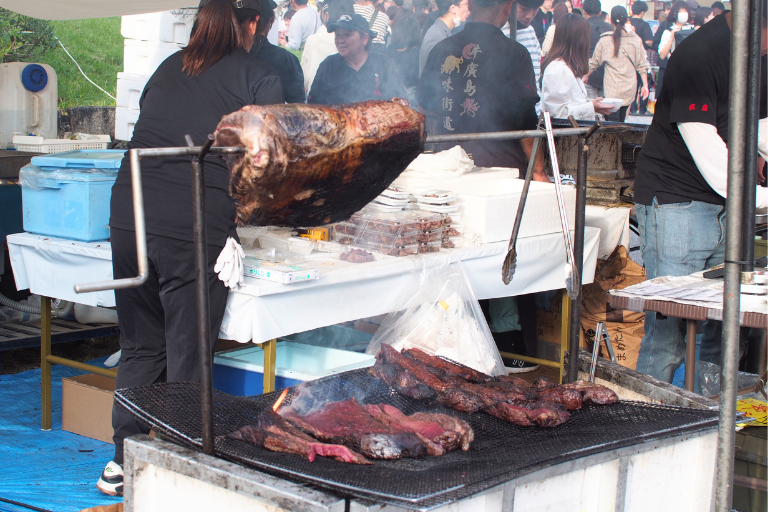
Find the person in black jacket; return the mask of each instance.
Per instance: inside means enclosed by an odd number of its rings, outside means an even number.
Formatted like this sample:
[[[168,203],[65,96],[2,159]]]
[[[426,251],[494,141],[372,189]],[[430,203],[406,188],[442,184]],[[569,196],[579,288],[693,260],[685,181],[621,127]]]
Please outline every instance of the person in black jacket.
[[[339,53],[330,56],[321,63],[314,80],[308,98],[308,103],[337,105],[372,100],[388,100],[396,97],[403,98],[406,92],[395,64],[383,53],[369,51],[375,34],[369,27],[368,22],[360,14],[342,14],[336,22],[328,25],[328,32],[335,32],[335,43]]]
[[[274,69],[280,77],[282,83],[284,99],[288,103],[305,103],[304,76],[298,58],[284,48],[272,44],[268,41],[267,36],[275,20],[274,9],[278,6],[273,0],[260,0],[263,14],[259,20],[256,38],[249,53]]]
[[[401,17],[394,22],[392,38],[388,53],[398,70],[406,91],[406,96],[412,108],[418,108],[415,96],[415,91],[419,81],[419,58],[420,50],[419,46],[420,32],[420,26],[414,15]]]
[[[192,220],[193,214],[189,157],[146,158],[142,165],[148,277],[142,286],[114,291],[120,328],[121,353],[116,388],[132,388],[164,382],[199,381],[197,314]],[[247,105],[266,105],[284,102],[280,78],[272,68],[247,54],[254,40],[261,9],[260,0],[202,0],[187,47],[167,58],[149,79],[140,98],[141,111],[128,148],[186,147],[186,134],[199,146],[214,131],[222,117]],[[238,284],[243,275],[232,271],[225,285],[223,273],[214,269],[221,263],[228,263],[230,269],[237,267],[236,208],[229,192],[228,167],[221,158],[213,156],[205,160],[205,195],[208,254],[208,276],[211,340],[215,344],[226,307],[228,288]],[[138,276],[130,161],[125,156],[112,189],[110,221],[113,274],[115,279]],[[123,440],[130,436],[149,433],[149,427],[125,409],[114,404],[112,414],[114,459],[108,463],[96,486],[103,492],[116,497],[123,492]]]

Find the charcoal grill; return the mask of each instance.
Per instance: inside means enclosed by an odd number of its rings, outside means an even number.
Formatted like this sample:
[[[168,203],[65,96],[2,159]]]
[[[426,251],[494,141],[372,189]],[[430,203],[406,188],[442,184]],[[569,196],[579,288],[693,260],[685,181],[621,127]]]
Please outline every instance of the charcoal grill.
[[[608,406],[587,406],[573,414],[570,420],[558,428],[516,427],[484,413],[467,414],[444,408],[433,401],[418,401],[398,394],[370,374],[367,368],[330,376],[304,385],[312,387],[313,395],[330,401],[343,400],[354,397],[365,403],[386,403],[397,407],[407,414],[418,412],[439,412],[457,416],[468,422],[475,431],[475,440],[469,452],[455,451],[440,457],[375,462],[373,466],[357,466],[319,457],[311,463],[299,456],[273,452],[239,441],[225,438],[226,434],[250,423],[260,411],[272,406],[278,396],[278,392],[252,397],[237,397],[214,391],[213,397],[215,452],[217,456],[296,482],[314,484],[335,492],[370,499],[401,507],[427,509],[462,499],[539,469],[571,460],[636,444],[715,428],[718,419],[715,412],[633,402],[621,402]],[[199,385],[189,383],[169,383],[116,391],[117,401],[163,434],[181,444],[197,449],[202,448],[202,434]],[[290,404],[296,388],[291,388],[283,406]]]

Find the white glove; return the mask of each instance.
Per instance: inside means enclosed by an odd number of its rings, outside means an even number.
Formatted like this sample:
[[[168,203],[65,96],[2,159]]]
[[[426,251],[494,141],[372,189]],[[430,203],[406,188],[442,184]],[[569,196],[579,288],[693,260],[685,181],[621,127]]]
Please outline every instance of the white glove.
[[[243,283],[243,264],[244,252],[241,245],[235,241],[232,237],[228,237],[224,247],[217,259],[214,270],[218,275],[219,279],[223,281],[226,286],[232,289]]]

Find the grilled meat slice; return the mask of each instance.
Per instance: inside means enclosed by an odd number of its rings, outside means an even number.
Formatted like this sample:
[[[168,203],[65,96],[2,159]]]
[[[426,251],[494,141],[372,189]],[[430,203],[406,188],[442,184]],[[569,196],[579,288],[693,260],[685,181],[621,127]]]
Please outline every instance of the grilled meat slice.
[[[490,381],[483,384],[483,386],[496,389],[502,390],[507,392],[514,396],[523,397],[522,400],[532,400],[535,396],[535,390],[531,387],[522,387],[505,380],[500,380],[496,381]]]
[[[615,403],[618,401],[618,396],[614,391],[604,386],[584,381],[577,381],[563,386],[568,389],[576,390],[581,393],[584,403],[598,405],[607,405]]]
[[[558,385],[546,377],[541,376],[533,381],[533,387],[539,390],[551,387]]]
[[[504,375],[496,377],[496,380],[500,382],[508,382],[522,388],[530,388],[534,386],[531,383],[519,377],[512,375]]]
[[[486,408],[485,412],[514,425],[526,427],[536,425],[546,428],[550,428],[558,426],[566,422],[570,416],[566,410],[560,405],[546,402],[537,402],[521,402],[512,404],[508,403],[499,403],[494,406]]]
[[[423,457],[427,452],[426,446],[414,433],[404,428],[385,424],[375,418],[353,398],[342,402],[332,402],[315,412],[302,416],[289,409],[285,409],[282,416],[298,429],[321,441],[345,445],[370,458],[377,459],[395,459],[407,457],[416,458]]]
[[[418,412],[409,416],[415,420],[433,422],[438,424],[446,430],[452,430],[460,434],[461,438],[461,447],[463,451],[468,451],[472,442],[474,441],[474,432],[470,425],[465,421],[450,415],[438,413],[428,413]]]
[[[402,351],[404,355],[424,364],[439,370],[444,374],[449,375],[456,375],[470,382],[477,383],[482,383],[491,379],[490,376],[471,368],[459,365],[438,357],[429,355],[417,348],[413,348]]]
[[[417,435],[426,444],[428,455],[441,456],[447,452],[455,450],[460,445],[461,435],[453,430],[446,430],[438,424],[433,422],[415,420],[407,416],[395,407],[385,404],[365,405],[366,410],[377,419],[388,425],[394,425],[409,430]]]
[[[535,397],[537,401],[551,402],[563,405],[569,411],[581,409],[583,402],[581,393],[575,389],[571,389],[565,386],[555,386],[547,388],[541,389],[536,392]]]
[[[415,378],[433,390],[439,393],[447,391],[451,389],[452,385],[430,372],[426,366],[413,360],[413,359],[406,357],[389,345],[382,343],[380,351],[383,361],[390,364],[394,364],[411,372]]]
[[[373,464],[368,459],[344,446],[321,443],[289,424],[275,412],[270,410],[261,412],[253,424],[244,426],[226,437],[241,440],[272,451],[279,452],[297,454],[313,462],[316,455],[331,457],[339,461],[364,465]]]
[[[295,227],[320,225],[345,220],[380,194],[423,149],[426,133],[424,116],[409,108],[406,100],[396,99],[390,101],[372,101],[340,106],[293,104],[261,106],[247,106],[222,118],[215,133],[216,146],[243,146],[246,152],[226,156],[230,171],[230,193],[236,202],[238,218],[241,223]]]
[[[427,386],[422,383],[408,370],[404,369],[400,369],[396,378],[392,385],[393,389],[402,394],[418,400],[433,398],[437,395],[435,392]]]
[[[449,389],[438,394],[438,401],[440,404],[458,411],[472,413],[480,411],[485,406],[481,398],[458,389]]]

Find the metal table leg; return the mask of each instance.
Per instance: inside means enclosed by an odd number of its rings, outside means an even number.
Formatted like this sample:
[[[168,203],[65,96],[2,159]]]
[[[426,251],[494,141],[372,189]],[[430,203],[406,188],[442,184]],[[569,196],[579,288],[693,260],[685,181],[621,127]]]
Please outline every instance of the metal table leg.
[[[264,351],[264,363],[263,386],[263,393],[271,392],[275,390],[275,377],[276,355],[276,346],[277,340],[273,339],[262,344]]]
[[[687,326],[686,348],[685,371],[685,389],[689,391],[694,391],[695,364],[696,337],[697,333],[697,324],[696,320],[687,319]]]
[[[41,299],[41,429],[47,431],[51,429],[51,363],[47,360],[51,353],[51,301],[50,297],[42,296]]]
[[[566,290],[562,290],[561,295],[562,302],[561,317],[561,338],[560,355],[559,378],[559,383],[562,384],[564,380],[564,374],[565,354],[569,349],[569,345],[571,325],[571,308],[572,302],[568,296]]]

